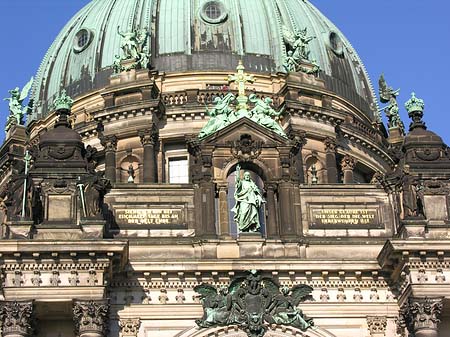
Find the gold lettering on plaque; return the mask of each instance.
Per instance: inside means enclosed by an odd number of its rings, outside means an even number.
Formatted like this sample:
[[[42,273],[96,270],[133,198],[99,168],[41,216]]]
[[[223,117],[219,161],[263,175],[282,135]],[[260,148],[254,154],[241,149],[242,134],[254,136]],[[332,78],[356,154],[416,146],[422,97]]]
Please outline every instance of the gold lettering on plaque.
[[[377,220],[377,209],[312,209],[312,222],[318,225],[367,225],[376,224]]]
[[[143,225],[144,224],[180,224],[182,221],[182,209],[121,209],[116,211],[116,220],[118,223],[127,224]]]

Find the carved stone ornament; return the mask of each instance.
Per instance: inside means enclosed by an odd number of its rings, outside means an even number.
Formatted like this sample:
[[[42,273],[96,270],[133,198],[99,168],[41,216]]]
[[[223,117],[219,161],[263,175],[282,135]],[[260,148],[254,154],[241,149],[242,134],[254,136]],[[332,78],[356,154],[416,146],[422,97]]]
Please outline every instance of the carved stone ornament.
[[[349,155],[345,155],[342,160],[341,163],[342,170],[349,170],[353,171],[356,165],[357,161],[356,159]]]
[[[89,300],[85,301],[79,300],[74,300],[73,305],[73,317],[75,325],[76,334],[80,336],[86,333],[92,333],[102,335],[106,335],[107,324],[109,305],[107,300]]]
[[[245,134],[240,137],[240,140],[235,141],[230,143],[231,147],[231,152],[234,158],[238,159],[240,161],[250,161],[254,159],[258,158],[261,153],[262,149],[263,141],[258,141],[252,140],[251,135]]]
[[[382,334],[384,335],[386,331],[387,323],[387,318],[382,316],[371,316],[367,317],[367,323],[371,336]]]
[[[410,333],[413,334],[420,329],[428,329],[437,330],[441,315],[443,306],[443,298],[411,298],[406,302],[404,303],[400,310],[400,314],[399,323],[402,328],[407,328]]]
[[[119,321],[120,333],[121,337],[137,337],[141,323],[139,318],[134,318],[136,319],[123,319]]]
[[[0,321],[2,328],[2,336],[26,336],[31,335],[32,330],[33,314],[33,301],[0,301]]]
[[[158,140],[158,130],[155,124],[153,124],[151,129],[147,129],[139,131],[139,135],[141,142],[143,146],[149,145],[153,145],[154,146]]]
[[[256,271],[249,271],[246,277],[235,277],[228,287],[217,288],[209,284],[198,285],[194,289],[200,296],[204,311],[202,319],[196,320],[197,325],[203,328],[236,325],[241,329],[246,332],[249,337],[261,337],[265,335],[269,324],[291,326],[305,331],[314,324],[312,319],[306,317],[298,307],[298,304],[311,298],[312,288],[307,285],[297,285],[291,288],[281,287],[270,277],[263,277]]]
[[[104,146],[105,150],[105,152],[113,152],[117,150],[117,144],[118,140],[116,136],[112,135],[114,136],[102,136],[100,137],[101,145]]]
[[[326,137],[324,141],[325,151],[328,152],[334,152],[336,151],[337,143],[335,139],[330,137]]]

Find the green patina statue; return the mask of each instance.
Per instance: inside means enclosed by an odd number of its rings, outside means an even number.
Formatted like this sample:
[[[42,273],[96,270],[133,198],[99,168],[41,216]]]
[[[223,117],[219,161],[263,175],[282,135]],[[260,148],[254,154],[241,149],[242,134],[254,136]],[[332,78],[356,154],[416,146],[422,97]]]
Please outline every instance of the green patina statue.
[[[235,214],[234,219],[241,233],[242,232],[259,232],[260,228],[259,211],[264,200],[258,187],[252,179],[249,172],[244,172],[243,179],[240,178],[240,165],[237,165],[236,169],[235,186],[235,191],[234,196],[236,203],[232,210]]]
[[[405,128],[399,114],[399,107],[397,101],[397,97],[400,93],[400,89],[395,90],[391,87],[388,86],[383,74],[379,78],[379,89],[380,101],[383,103],[389,103],[384,109],[385,114],[388,119],[388,129],[395,128],[400,129],[401,134],[405,135]]]
[[[238,95],[237,99],[232,93],[229,93],[222,98],[217,96],[214,100],[215,105],[211,110],[205,109],[210,118],[199,134],[197,138],[202,139],[218,131],[240,119],[246,117],[281,136],[287,139],[287,136],[282,128],[275,119],[279,118],[282,115],[283,111],[276,112],[271,106],[273,100],[269,97],[262,99],[258,98],[254,93],[248,97],[245,93],[245,83],[253,83],[254,79],[252,75],[245,74],[242,62],[239,62],[237,74],[231,75],[227,78],[229,82],[236,82],[238,89]],[[254,103],[253,109],[249,110],[248,102]],[[234,110],[230,105],[235,101],[237,101]]]
[[[284,25],[282,30],[283,34],[283,39],[286,48],[286,52],[284,66],[286,72],[303,72],[303,73],[316,75],[320,72],[320,68],[316,60],[310,60],[310,54],[309,43],[316,37],[312,36],[308,36],[307,28],[293,33],[292,31]],[[301,66],[307,63],[310,67]]]
[[[123,56],[116,55],[113,65],[114,73],[119,73],[123,71],[128,71],[132,69],[145,69],[149,67],[150,63],[150,54],[148,48],[148,41],[149,33],[146,28],[123,32],[120,31],[120,25],[117,28],[117,33],[122,37],[121,46]],[[122,61],[129,61],[133,61],[131,64],[124,66]]]
[[[27,97],[30,90],[32,86],[33,80],[33,76],[28,83],[20,91],[19,87],[14,88],[16,89],[9,90],[10,97],[3,99],[9,101],[9,114],[5,128],[5,131],[7,131],[14,125],[24,125],[25,123],[23,117],[31,111],[32,105],[31,100],[27,106],[23,106],[23,103]]]
[[[303,284],[292,287],[280,287],[276,281],[269,277],[262,277],[259,272],[252,270],[244,277],[235,277],[228,287],[217,288],[209,284],[200,284],[193,289],[200,294],[204,312],[202,318],[196,321],[198,326],[204,328],[235,325],[246,332],[249,337],[261,337],[265,335],[268,324],[290,326],[305,331],[314,325],[312,319],[306,317],[298,306],[301,302],[312,299],[311,293],[313,288]]]

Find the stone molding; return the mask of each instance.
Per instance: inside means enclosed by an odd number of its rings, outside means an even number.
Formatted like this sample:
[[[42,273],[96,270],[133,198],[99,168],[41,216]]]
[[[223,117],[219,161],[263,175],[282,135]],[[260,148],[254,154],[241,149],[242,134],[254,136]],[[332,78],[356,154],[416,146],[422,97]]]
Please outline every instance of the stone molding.
[[[129,318],[127,319],[123,319],[119,320],[120,333],[120,337],[137,337],[141,323],[140,319],[138,318]]]
[[[410,333],[415,334],[419,329],[438,330],[438,326],[441,321],[440,318],[443,306],[443,298],[420,298],[410,297],[402,306],[400,310],[400,316],[399,323],[402,328],[407,328]]]
[[[0,301],[0,321],[2,329],[2,336],[29,336],[31,333],[33,328],[32,326],[34,317],[33,316],[33,301]]]
[[[108,300],[73,300],[73,318],[75,325],[75,331],[77,335],[82,336],[85,334],[97,334],[101,336],[106,336],[109,308]]]

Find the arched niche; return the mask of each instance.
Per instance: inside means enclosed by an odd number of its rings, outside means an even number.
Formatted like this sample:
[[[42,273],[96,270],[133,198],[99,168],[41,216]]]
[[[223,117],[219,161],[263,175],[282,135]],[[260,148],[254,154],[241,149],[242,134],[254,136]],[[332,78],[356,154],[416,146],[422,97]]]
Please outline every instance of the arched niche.
[[[119,169],[120,173],[119,174],[121,183],[127,183],[128,181],[129,176],[130,164],[133,168],[134,172],[134,183],[138,183],[142,181],[141,177],[142,175],[142,166],[140,160],[137,156],[130,154],[129,154],[123,158],[120,162]]]
[[[316,171],[317,183],[320,184],[326,183],[328,182],[325,165],[323,163],[318,157],[316,153],[312,153],[312,154],[306,157],[304,161],[305,165],[305,183],[308,184],[312,184],[312,170],[314,166]]]
[[[175,335],[175,337],[244,337],[248,337],[247,334],[236,326],[224,327],[208,328],[208,329],[196,327],[189,328]],[[269,326],[267,331],[264,337],[290,337],[294,336],[301,337],[336,337],[335,335],[319,327],[315,327],[309,328],[306,332],[292,327],[284,326]]]
[[[232,165],[231,165],[227,171],[227,175],[226,179],[228,187],[227,202],[228,206],[229,222],[229,234],[234,237],[237,237],[239,233],[236,222],[234,220],[234,212],[231,211],[235,205],[234,193],[235,193],[236,168],[238,163],[236,162]],[[256,184],[260,190],[261,193],[264,199],[265,197],[265,178],[264,170],[259,166],[253,162],[243,162],[239,164],[241,167],[241,179],[244,172],[250,172],[251,178]],[[260,209],[259,213],[259,217],[261,228],[261,235],[265,237],[266,231],[266,208],[264,203]]]

